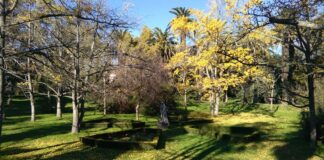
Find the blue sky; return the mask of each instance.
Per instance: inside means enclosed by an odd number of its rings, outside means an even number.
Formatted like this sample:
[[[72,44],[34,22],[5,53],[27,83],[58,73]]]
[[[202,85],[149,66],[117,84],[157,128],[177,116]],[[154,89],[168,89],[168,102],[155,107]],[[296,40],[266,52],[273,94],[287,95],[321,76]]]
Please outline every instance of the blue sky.
[[[125,4],[129,4],[132,6],[128,12],[128,15],[139,25],[132,31],[134,35],[138,35],[142,27],[146,25],[151,28],[158,27],[164,29],[173,17],[174,16],[168,12],[173,8],[178,7],[197,8],[195,9],[208,10],[208,0],[108,0],[108,4],[110,8],[116,8],[121,10]]]
[[[138,36],[143,26],[146,25],[152,29],[158,27],[164,29],[166,28],[168,24],[174,16],[169,12],[172,8],[179,7],[193,8],[203,10],[208,10],[208,4],[209,0],[108,0],[108,7],[113,9],[122,10],[124,6],[128,4],[131,6],[127,13],[131,20],[139,25],[130,30],[134,36]],[[275,46],[271,48],[272,51],[278,54],[282,53],[281,52],[281,45]]]

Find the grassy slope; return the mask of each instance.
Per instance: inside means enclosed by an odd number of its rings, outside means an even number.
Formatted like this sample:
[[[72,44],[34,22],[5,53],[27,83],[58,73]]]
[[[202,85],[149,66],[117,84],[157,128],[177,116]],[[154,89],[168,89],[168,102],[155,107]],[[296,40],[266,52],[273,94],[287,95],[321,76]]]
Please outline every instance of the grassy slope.
[[[80,136],[90,135],[98,133],[120,130],[120,128],[95,128],[83,130],[79,135],[70,135],[71,113],[64,114],[62,120],[57,120],[53,111],[46,102],[39,101],[38,111],[42,111],[45,114],[38,114],[36,123],[29,122],[28,112],[29,108],[28,101],[21,99],[15,99],[13,105],[7,107],[7,118],[3,130],[4,130],[0,152],[0,159],[88,159],[175,159],[321,159],[324,155],[322,145],[316,152],[309,150],[308,143],[303,140],[300,136],[299,120],[300,110],[294,108],[282,106],[272,113],[266,105],[250,107],[240,107],[234,100],[226,106],[222,106],[222,114],[214,119],[214,124],[219,127],[228,126],[252,126],[257,128],[266,134],[265,138],[257,142],[242,142],[236,143],[232,142],[218,141],[207,137],[189,134],[181,127],[172,127],[164,133],[167,138],[165,149],[160,150],[142,151],[125,151],[109,149],[95,148],[84,146],[78,141]],[[208,111],[208,104],[202,103],[198,105],[193,105],[189,107],[191,112],[188,116],[197,117],[205,116]],[[97,119],[103,117],[98,112],[95,116],[93,111],[88,111],[85,120]],[[122,114],[124,115],[111,115],[108,117],[115,117],[121,119],[133,119],[134,115]],[[156,117],[147,117],[141,116],[142,120],[151,122],[153,125],[156,121]]]

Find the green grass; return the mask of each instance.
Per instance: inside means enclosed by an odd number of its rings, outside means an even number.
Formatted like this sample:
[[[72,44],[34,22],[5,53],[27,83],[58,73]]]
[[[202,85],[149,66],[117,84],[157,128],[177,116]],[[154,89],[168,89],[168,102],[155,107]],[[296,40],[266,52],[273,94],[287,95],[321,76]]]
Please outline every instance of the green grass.
[[[235,126],[248,127],[253,127],[265,134],[263,138],[257,141],[248,142],[242,141],[230,141],[220,140],[187,132],[183,126],[172,126],[163,133],[165,138],[165,148],[158,150],[137,151],[135,150],[123,150],[89,147],[82,145],[79,141],[79,137],[101,133],[121,130],[121,128],[90,128],[83,130],[78,134],[70,134],[72,113],[65,113],[62,120],[57,120],[55,116],[55,110],[52,105],[42,98],[38,98],[37,112],[37,121],[33,123],[29,121],[29,106],[28,101],[18,97],[11,106],[6,106],[7,117],[4,124],[2,140],[0,152],[0,159],[60,159],[83,159],[87,160],[114,159],[171,159],[242,159],[246,160],[255,159],[323,159],[324,155],[324,148],[321,144],[316,151],[310,150],[308,142],[303,139],[300,126],[300,114],[301,110],[286,106],[275,107],[272,112],[268,105],[241,106],[237,101],[231,101],[226,105],[221,105],[221,114],[217,117],[213,118],[213,125],[216,127],[231,127]],[[189,111],[189,117],[201,117],[206,118],[208,115],[208,103],[193,103],[188,107]],[[100,113],[93,110],[95,104],[88,104],[88,109],[86,113],[85,120],[89,120],[98,119],[103,117]],[[136,118],[134,114],[115,114],[106,116],[109,117],[128,120]],[[151,117],[141,116],[141,120],[148,122],[150,124],[155,125],[158,117]],[[70,112],[69,105],[65,111]]]

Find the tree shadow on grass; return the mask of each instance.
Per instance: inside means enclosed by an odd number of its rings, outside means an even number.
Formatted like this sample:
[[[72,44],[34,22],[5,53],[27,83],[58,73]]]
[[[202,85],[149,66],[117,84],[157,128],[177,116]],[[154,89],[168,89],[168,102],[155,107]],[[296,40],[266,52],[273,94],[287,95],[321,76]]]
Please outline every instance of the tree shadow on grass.
[[[254,104],[249,103],[245,104],[244,104],[239,100],[231,100],[224,105],[220,107],[220,111],[226,114],[236,114],[241,113],[252,112],[266,115],[273,116],[278,110],[278,106],[272,110],[269,108],[261,107],[263,106],[258,103]]]
[[[51,135],[54,135],[68,133],[70,130],[71,126],[66,124],[62,125],[63,124],[57,124],[55,125],[34,126],[36,127],[29,129],[28,130],[12,134],[2,135],[1,138],[1,144],[5,142],[18,142],[25,139],[29,138],[30,139],[35,139]]]
[[[6,125],[13,125],[18,123],[30,121],[31,118],[28,116],[22,116],[18,117],[6,117],[3,122],[5,126]]]
[[[206,158],[210,155],[209,154],[213,153],[213,155],[221,155],[222,153],[231,152],[242,152],[247,149],[246,144],[244,144],[230,145],[230,142],[226,140],[222,140],[218,141],[209,141],[203,146],[200,147],[204,150],[203,151],[195,155],[192,159],[199,160],[205,158]]]
[[[178,136],[179,136],[189,133],[182,127],[171,127],[167,130],[162,132],[162,134],[166,141],[167,140],[172,140],[176,138]]]
[[[316,155],[316,149],[312,148],[308,139],[308,130],[307,126],[308,122],[308,113],[306,112],[301,112],[300,117],[300,123],[296,123],[295,126],[299,128],[299,129],[294,132],[289,133],[283,136],[285,137],[283,141],[285,142],[285,144],[281,146],[276,147],[273,149],[274,153],[274,154],[278,160],[294,159],[295,160],[305,160],[310,158],[314,155]],[[323,156],[321,155],[317,155],[318,157]],[[324,159],[324,156],[320,158]]]
[[[10,105],[5,106],[5,112],[6,116],[10,117],[11,116],[27,116],[31,114],[30,111],[30,102],[26,97],[22,97],[18,96],[20,97],[14,97]],[[44,96],[35,96],[35,104],[36,114],[42,114],[51,113],[55,113],[55,109],[56,103],[54,99],[52,98],[49,99],[48,97]]]
[[[286,144],[282,145],[284,146],[275,147],[273,151],[275,156],[278,160],[285,160],[289,159],[298,160],[306,160],[313,156],[315,154],[315,150],[310,147],[310,143],[301,138],[289,138],[285,140],[284,140]]]
[[[271,129],[266,129],[263,127],[272,126],[272,124],[268,123],[262,123],[258,122],[256,123],[244,123],[229,127],[225,127],[222,134],[221,132],[210,134],[206,134],[209,138],[208,140],[206,136],[203,136],[202,140],[192,145],[189,145],[174,153],[168,153],[171,155],[166,159],[203,159],[207,159],[214,158],[221,155],[225,153],[232,153],[243,152],[248,149],[255,148],[260,148],[264,147],[260,142],[266,141],[271,133]],[[220,126],[215,126],[218,131]],[[197,136],[205,130],[201,130]],[[216,135],[222,135],[216,139]],[[201,126],[196,127],[203,129]],[[210,135],[215,135],[214,137]]]
[[[30,139],[35,140],[43,137],[56,135],[63,134],[70,132],[70,125],[56,124],[58,125],[52,125],[40,126],[36,128],[32,128],[18,133],[5,135],[1,136],[1,144],[4,145],[3,143],[8,142],[12,143],[12,145],[7,143],[6,144],[5,148],[0,146],[0,159],[13,159],[9,157],[14,155],[24,154],[21,159],[60,159],[58,160],[65,159],[112,159],[120,154],[124,152],[124,150],[118,150],[102,148],[90,147],[83,145],[78,141],[64,143],[43,147],[30,148],[29,146],[23,146],[15,147],[14,143],[16,144],[25,139]],[[49,156],[51,158],[43,158]],[[56,156],[50,156],[54,154]],[[19,158],[14,159],[20,159]]]
[[[124,150],[118,150],[102,148],[91,147],[85,146],[79,143],[74,141],[75,142],[70,142],[59,144],[44,147],[38,148],[13,147],[2,150],[1,149],[1,154],[0,158],[7,159],[13,159],[9,157],[22,153],[24,153],[27,155],[20,158],[21,157],[15,157],[15,159],[45,159],[52,160],[75,159],[79,160],[98,159],[113,159],[119,155],[120,154],[124,152]]]
[[[85,160],[105,160],[114,159],[118,157],[118,155],[119,155],[125,152],[125,150],[121,150],[102,148],[90,147],[82,146],[81,149],[69,152],[68,152],[51,157],[47,158],[43,158],[43,159],[50,160],[62,160],[66,159]]]
[[[54,151],[49,149],[52,148],[63,148],[68,145],[75,143],[77,142],[66,142],[68,143],[63,143],[49,146],[37,148],[28,148],[28,146],[12,147],[6,148],[1,150],[2,155],[4,155],[9,156],[19,154],[21,153],[34,152],[41,150],[46,149],[52,152]],[[47,154],[43,152],[42,152],[42,154]]]
[[[232,153],[242,152],[246,150],[249,143],[254,143],[252,142],[244,142],[230,141],[230,140],[225,138],[225,139],[218,140],[214,139],[205,140],[196,144],[185,147],[179,151],[175,153],[169,153],[171,156],[165,159],[173,160],[174,159],[195,159],[199,160],[204,158],[211,159],[212,157],[221,155],[224,153],[229,153],[234,152]]]

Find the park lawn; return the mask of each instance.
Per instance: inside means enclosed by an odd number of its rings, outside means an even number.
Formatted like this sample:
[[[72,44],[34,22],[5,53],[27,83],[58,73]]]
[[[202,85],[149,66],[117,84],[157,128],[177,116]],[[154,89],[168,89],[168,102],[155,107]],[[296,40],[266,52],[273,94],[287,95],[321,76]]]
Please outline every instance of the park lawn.
[[[221,105],[221,114],[213,119],[213,124],[219,127],[242,126],[248,126],[255,127],[259,130],[265,133],[265,137],[260,140],[253,142],[236,142],[216,140],[216,139],[189,133],[181,126],[172,126],[163,133],[166,138],[165,149],[144,151],[111,149],[90,147],[82,145],[79,141],[79,137],[101,133],[121,130],[121,128],[91,128],[83,130],[78,134],[70,134],[72,113],[65,113],[62,120],[57,120],[53,109],[44,110],[46,103],[42,102],[37,109],[43,112],[37,115],[37,121],[33,123],[29,121],[28,111],[29,107],[28,101],[21,98],[14,99],[13,106],[6,106],[7,116],[4,124],[2,140],[0,151],[0,159],[60,159],[83,159],[87,160],[110,159],[171,159],[245,159],[247,160],[256,159],[323,159],[324,155],[324,148],[321,144],[316,151],[310,150],[307,142],[303,140],[300,128],[300,116],[301,110],[286,106],[275,106],[272,112],[268,105],[260,105],[249,107],[238,107],[234,100],[226,105]],[[206,118],[208,111],[208,103],[200,103],[189,106],[189,117],[201,117]],[[95,104],[88,104],[90,110],[86,112],[85,121],[90,120],[104,118],[101,114],[90,109],[95,107]],[[135,118],[134,114],[115,114],[106,116],[108,117],[129,120]],[[155,124],[157,121],[157,117],[153,117],[141,116],[141,120]]]

